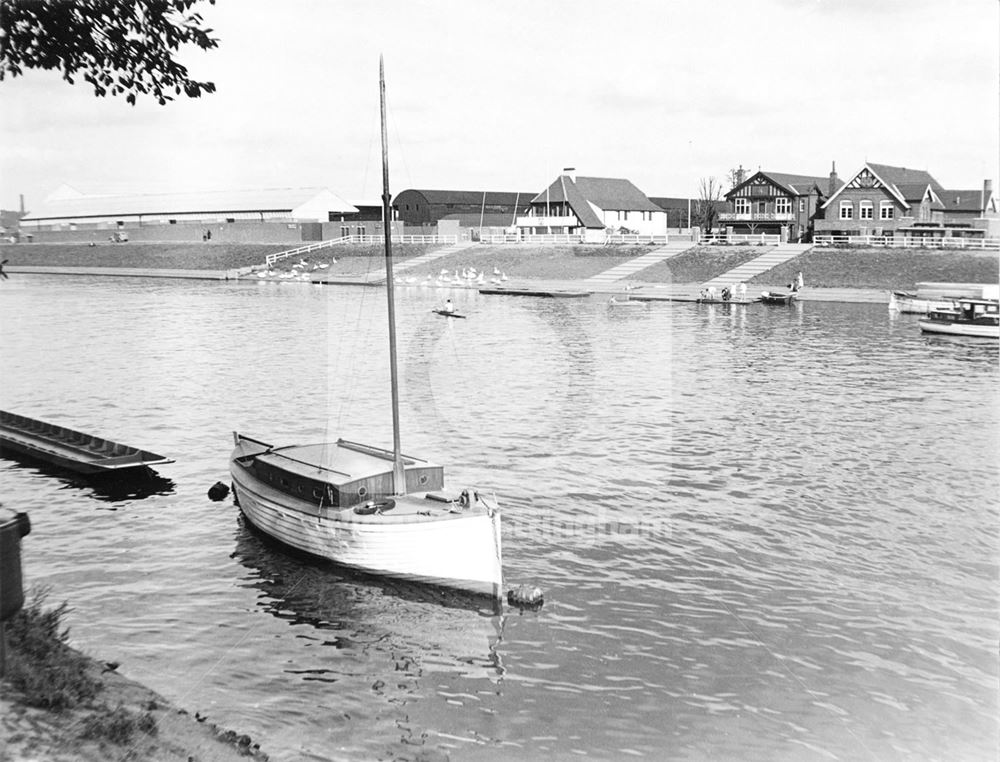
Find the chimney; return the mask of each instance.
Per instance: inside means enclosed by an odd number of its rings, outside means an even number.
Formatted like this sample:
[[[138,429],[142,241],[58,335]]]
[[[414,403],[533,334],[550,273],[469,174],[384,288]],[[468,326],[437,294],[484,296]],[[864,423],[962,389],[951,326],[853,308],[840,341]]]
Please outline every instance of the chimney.
[[[737,186],[743,183],[746,177],[746,173],[741,163],[736,172],[736,176],[735,178]]]
[[[828,192],[827,197],[831,197],[836,191],[839,185],[839,181],[835,166],[835,162],[832,162],[832,166],[829,178]]]
[[[20,215],[23,217],[25,214],[24,195],[20,193],[19,199],[20,197]]]
[[[981,211],[985,213],[990,200],[992,196],[992,181],[986,178],[983,183],[983,188],[981,204]]]
[[[570,179],[572,181],[575,183],[575,167],[567,167],[563,169],[563,173],[567,175]]]

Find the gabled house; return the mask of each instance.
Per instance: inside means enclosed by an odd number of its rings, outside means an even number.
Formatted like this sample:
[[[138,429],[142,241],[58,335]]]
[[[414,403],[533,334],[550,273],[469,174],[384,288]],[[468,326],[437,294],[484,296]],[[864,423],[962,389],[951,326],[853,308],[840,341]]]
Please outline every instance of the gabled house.
[[[994,234],[1000,222],[990,180],[985,181],[982,191],[971,190],[947,191],[929,172],[868,162],[823,203],[821,210],[823,219],[816,221],[816,233],[842,236],[861,235],[918,238],[975,237]]]
[[[725,195],[726,207],[719,215],[719,222],[729,233],[781,235],[782,240],[794,241],[807,240],[812,234],[816,212],[838,183],[835,171],[828,177],[792,174],[760,170],[740,181]]]
[[[522,235],[553,234],[580,235],[585,242],[604,242],[610,234],[636,234],[646,236],[665,236],[667,232],[667,212],[652,201],[627,179],[613,178],[578,177],[573,174],[562,174],[543,191],[532,198],[528,215],[517,218],[516,224]]]

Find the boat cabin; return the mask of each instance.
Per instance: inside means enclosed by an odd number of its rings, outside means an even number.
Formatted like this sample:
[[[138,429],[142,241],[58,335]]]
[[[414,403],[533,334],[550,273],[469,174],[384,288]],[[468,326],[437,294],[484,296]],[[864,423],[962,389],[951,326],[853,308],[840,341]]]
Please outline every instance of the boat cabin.
[[[929,319],[947,322],[976,323],[986,325],[997,325],[1000,320],[1000,302],[993,300],[967,298],[955,299],[952,307],[942,309],[930,310]]]
[[[393,495],[393,452],[340,439],[334,443],[301,445],[270,449],[240,461],[258,480],[296,498],[331,507],[350,507],[371,499]],[[403,455],[406,492],[431,492],[444,489],[443,467],[418,458]]]

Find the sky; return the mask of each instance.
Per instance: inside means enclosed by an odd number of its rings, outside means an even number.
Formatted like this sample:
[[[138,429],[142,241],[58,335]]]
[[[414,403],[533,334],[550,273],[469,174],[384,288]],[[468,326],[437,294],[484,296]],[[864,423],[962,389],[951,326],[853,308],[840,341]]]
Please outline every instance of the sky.
[[[1000,6],[998,0],[659,0],[507,0],[501,4],[473,0],[221,0],[197,7],[220,41],[216,50],[184,49],[180,56],[194,79],[215,81],[217,93],[160,106],[148,99],[130,107],[121,97],[96,98],[87,84],[68,85],[57,73],[36,71],[0,83],[0,207],[15,210],[23,193],[27,210],[65,183],[84,193],[144,193],[324,186],[348,201],[378,198],[382,194],[377,61],[385,55],[391,189],[394,196],[406,188],[540,192],[567,166],[584,176],[628,178],[649,196],[697,196],[702,178],[724,179],[733,167],[826,177],[834,161],[842,180],[870,162],[927,170],[946,188],[977,189],[1000,174]]]

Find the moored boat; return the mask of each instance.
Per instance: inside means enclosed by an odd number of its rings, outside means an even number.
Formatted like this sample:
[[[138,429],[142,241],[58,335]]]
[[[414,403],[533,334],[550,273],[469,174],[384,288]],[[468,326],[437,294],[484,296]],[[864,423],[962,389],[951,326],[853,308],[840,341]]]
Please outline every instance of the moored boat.
[[[953,305],[957,297],[923,298],[913,292],[891,291],[888,306],[889,310],[903,313],[926,314],[933,310],[947,309]]]
[[[956,300],[967,298],[993,300],[1000,298],[1000,288],[996,284],[974,283],[951,283],[919,282],[915,291],[890,291],[888,306],[888,310],[903,313],[926,314],[931,311],[951,308]]]
[[[393,442],[392,451],[340,439],[334,442],[278,447],[234,432],[235,446],[230,459],[230,471],[237,502],[246,519],[265,534],[293,548],[363,572],[436,585],[501,600],[502,570],[500,514],[495,500],[488,500],[471,487],[449,495],[444,492],[444,468],[401,452],[395,338],[393,267],[390,236],[385,235],[385,251]],[[384,80],[380,66],[380,92],[383,168],[383,220],[388,231],[390,217]]]
[[[928,333],[990,338],[1000,338],[1000,304],[997,300],[977,299],[963,299],[955,300],[953,307],[931,311],[926,318],[918,321],[921,330]]]
[[[779,305],[784,305],[791,304],[796,297],[795,291],[785,292],[786,293],[778,292],[762,291],[759,298],[759,301],[766,304]]]
[[[100,437],[6,411],[0,411],[0,452],[5,456],[21,456],[86,475],[133,473],[151,466],[175,462],[161,455]]]
[[[444,493],[443,467],[411,456],[403,456],[405,492],[394,488],[394,452],[347,441],[283,447],[276,447],[236,433],[230,471],[240,510],[257,529],[289,546],[315,556],[370,573],[441,586],[498,598],[502,582],[500,520],[496,504],[470,488],[449,496]]]

